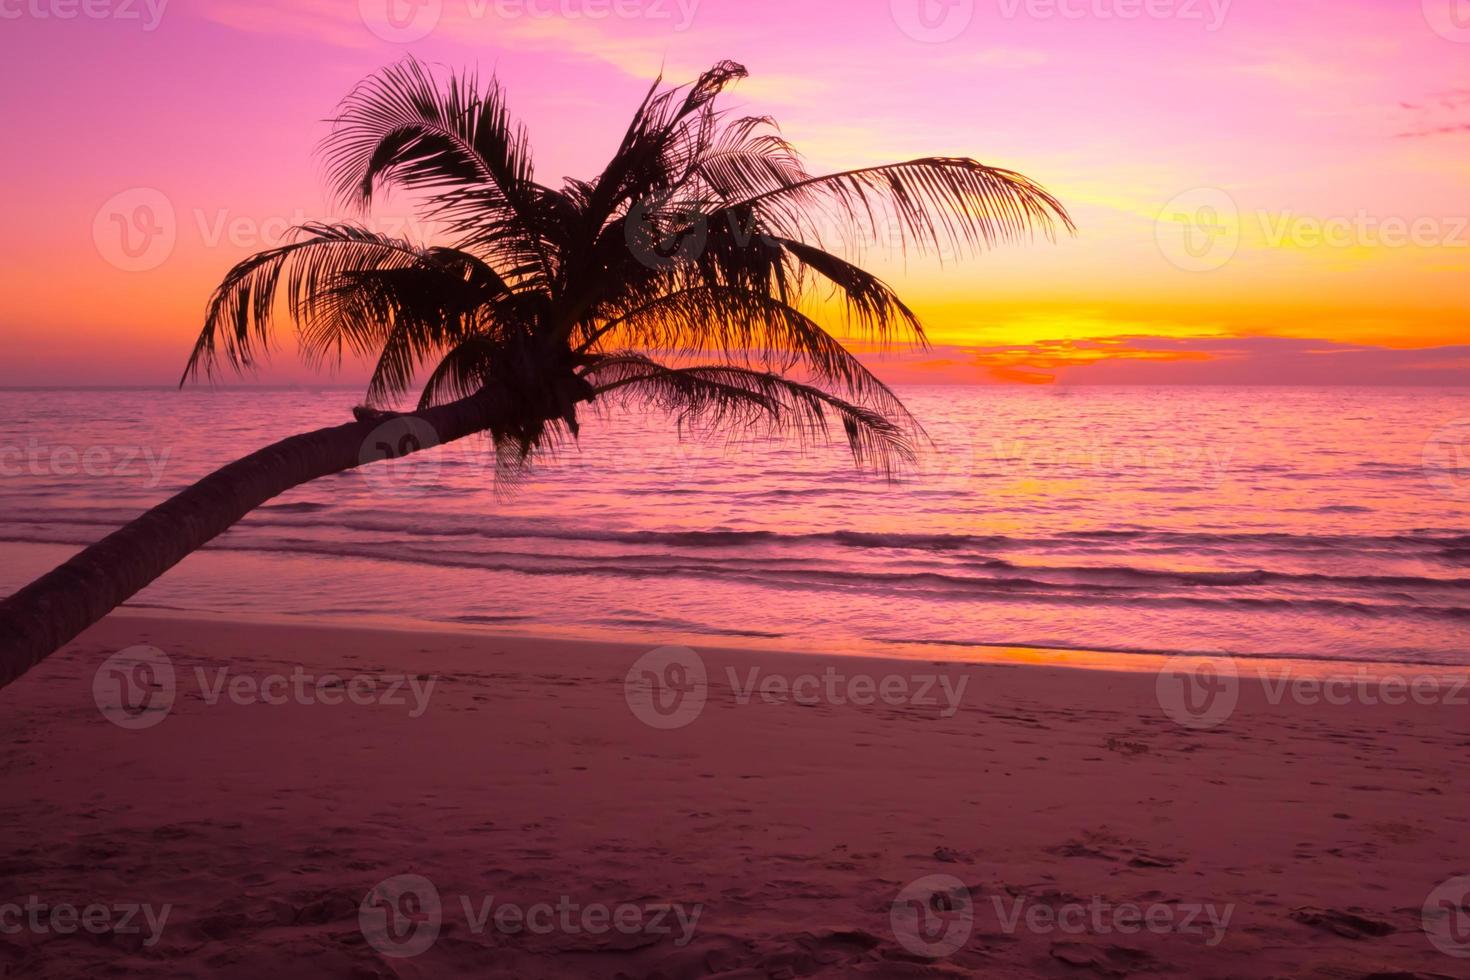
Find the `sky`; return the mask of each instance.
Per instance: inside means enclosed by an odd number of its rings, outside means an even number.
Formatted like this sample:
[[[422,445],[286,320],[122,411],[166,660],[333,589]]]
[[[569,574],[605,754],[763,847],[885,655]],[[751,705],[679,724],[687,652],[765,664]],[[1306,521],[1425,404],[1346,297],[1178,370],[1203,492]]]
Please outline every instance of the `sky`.
[[[1076,237],[939,260],[874,253],[863,256],[922,316],[934,346],[873,363],[892,382],[1007,383],[1470,384],[1470,0],[496,0],[0,0],[6,150],[0,166],[0,385],[173,383],[179,377],[212,288],[241,257],[276,243],[293,223],[347,215],[324,194],[316,148],[334,106],[358,79],[404,56],[497,74],[533,138],[540,182],[596,175],[656,73],[683,82],[722,57],[749,67],[725,105],[775,116],[812,171],[837,170],[928,155],[964,155],[1028,174],[1065,202],[1079,226]],[[260,381],[292,383],[309,379],[286,339]],[[389,200],[369,220],[386,231],[420,230]],[[351,364],[334,381],[361,376]]]

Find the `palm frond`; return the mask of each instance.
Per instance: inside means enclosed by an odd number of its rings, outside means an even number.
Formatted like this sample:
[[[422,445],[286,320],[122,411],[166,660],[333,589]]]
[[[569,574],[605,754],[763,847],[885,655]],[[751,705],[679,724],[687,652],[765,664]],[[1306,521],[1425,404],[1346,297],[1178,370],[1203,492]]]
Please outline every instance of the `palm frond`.
[[[204,325],[184,372],[184,381],[203,372],[211,375],[222,358],[237,370],[249,369],[269,349],[278,309],[278,290],[285,277],[287,314],[323,347],[329,334],[358,353],[371,353],[388,325],[344,316],[336,298],[344,276],[412,269],[439,270],[432,253],[407,241],[348,224],[311,224],[298,229],[300,240],[252,255],[233,267],[213,293],[207,308]],[[318,317],[324,318],[316,332],[312,328]]]
[[[969,158],[931,157],[819,176],[755,194],[739,202],[725,205],[709,217],[712,224],[748,209],[779,236],[823,247],[836,246],[854,249],[894,232],[898,250],[930,254],[948,251],[964,254],[1032,237],[1038,231],[1054,239],[1058,225],[1070,232],[1076,228],[1063,205],[1037,183],[1013,171],[987,166]]]
[[[742,366],[789,373],[796,369],[817,383],[838,387],[860,402],[891,415],[916,432],[919,427],[893,392],[841,343],[806,314],[792,306],[759,293],[724,286],[697,286],[659,297],[602,325],[581,347],[584,354],[623,348],[637,348],[684,360],[715,356]]]
[[[663,195],[689,180],[697,172],[699,163],[717,134],[714,100],[727,86],[749,74],[742,65],[729,60],[717,63],[692,84],[660,90],[662,76],[656,79],[636,113],[611,161],[596,181],[586,206],[587,226],[594,232],[604,226],[631,203]]]
[[[363,210],[369,208],[379,187],[393,184],[430,193],[430,214],[449,223],[451,230],[492,246],[507,278],[533,270],[549,274],[547,248],[537,224],[539,199],[555,194],[535,183],[528,133],[510,115],[503,92],[495,78],[482,86],[475,73],[449,74],[441,81],[426,65],[410,57],[363,80],[343,101],[322,146],[329,184],[340,199]]]
[[[678,418],[682,424],[716,428],[725,426],[748,431],[755,423],[763,423],[766,435],[794,436],[804,444],[815,439],[828,440],[833,420],[840,426],[856,465],[861,469],[875,469],[891,479],[901,470],[915,462],[916,454],[908,431],[881,412],[854,404],[815,386],[801,383],[774,373],[726,365],[667,367],[639,354],[605,358],[584,373],[600,398],[641,401]]]
[[[718,199],[731,202],[795,185],[810,179],[795,148],[781,136],[773,119],[765,116],[740,117],[724,125],[715,141],[697,161],[697,176]]]
[[[269,349],[282,310],[297,326],[302,353],[313,367],[352,353],[374,359],[367,402],[391,406],[424,375],[420,406],[482,396],[498,461],[497,479],[512,484],[537,455],[578,434],[578,406],[595,400],[638,401],[672,413],[681,424],[817,439],[840,428],[857,462],[889,473],[912,458],[922,430],[897,397],[844,343],[853,337],[878,348],[926,342],[919,318],[884,281],[861,267],[855,254],[874,241],[926,253],[969,252],[1075,228],[1061,202],[1027,177],[966,158],[937,156],[813,177],[771,118],[726,115],[715,102],[746,70],[724,60],[686,86],[651,85],[606,169],[594,180],[566,179],[557,191],[536,183],[526,130],[511,118],[500,85],[469,72],[447,75],[409,57],[358,84],[342,102],[322,149],[328,184],[349,205],[368,210],[387,188],[402,188],[444,232],[452,247],[429,247],[348,224],[307,225],[296,240],[237,263],[215,291],[184,376],[252,365]],[[840,331],[817,322],[830,312],[846,318]]]
[[[380,184],[397,183],[416,189],[435,190],[483,183],[495,187],[508,201],[522,196],[534,177],[527,132],[511,120],[499,83],[493,79],[482,89],[474,73],[450,74],[441,82],[427,66],[411,57],[387,67],[360,82],[341,103],[331,132],[321,144],[330,186],[342,200],[367,208]]]
[[[816,273],[832,286],[841,301],[848,323],[863,339],[876,342],[882,348],[897,344],[909,344],[926,348],[927,339],[918,317],[883,280],[854,264],[821,249],[789,239],[776,239],[778,243],[799,267]]]
[[[485,335],[473,335],[464,338],[444,351],[438,363],[425,380],[418,403],[420,410],[469,396],[481,390],[490,380],[500,353],[500,346]]]

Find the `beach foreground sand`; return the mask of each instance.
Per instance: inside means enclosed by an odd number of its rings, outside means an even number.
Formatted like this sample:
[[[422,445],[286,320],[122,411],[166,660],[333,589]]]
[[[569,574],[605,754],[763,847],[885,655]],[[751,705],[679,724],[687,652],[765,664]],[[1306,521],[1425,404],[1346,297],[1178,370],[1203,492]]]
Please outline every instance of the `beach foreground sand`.
[[[641,699],[640,677],[687,681],[677,655],[638,662],[650,646],[112,616],[0,696],[0,974],[17,976],[432,977],[1152,976],[1406,977],[1470,975],[1470,939],[1451,904],[1441,931],[1422,928],[1442,883],[1470,872],[1466,798],[1470,708],[1458,703],[1314,703],[1245,682],[1236,709],[1213,727],[1183,727],[1161,709],[1155,674],[861,659],[701,648],[705,701]],[[126,671],[96,674],[108,656],[138,643],[158,648],[175,674],[175,700],[127,701]],[[753,681],[773,696],[740,694]]]

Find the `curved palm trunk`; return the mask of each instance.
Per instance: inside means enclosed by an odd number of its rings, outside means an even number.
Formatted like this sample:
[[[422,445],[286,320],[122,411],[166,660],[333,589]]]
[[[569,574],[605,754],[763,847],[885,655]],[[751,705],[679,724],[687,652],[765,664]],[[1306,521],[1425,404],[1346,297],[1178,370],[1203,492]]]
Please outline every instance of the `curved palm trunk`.
[[[326,428],[285,439],[215,471],[82,552],[0,603],[0,687],[6,686],[180,561],[240,520],[253,509],[294,486],[359,466],[364,443],[387,418],[383,417]],[[482,394],[404,416],[421,420],[433,428],[442,444],[488,429],[501,408],[496,398]],[[402,446],[397,456],[423,447]]]

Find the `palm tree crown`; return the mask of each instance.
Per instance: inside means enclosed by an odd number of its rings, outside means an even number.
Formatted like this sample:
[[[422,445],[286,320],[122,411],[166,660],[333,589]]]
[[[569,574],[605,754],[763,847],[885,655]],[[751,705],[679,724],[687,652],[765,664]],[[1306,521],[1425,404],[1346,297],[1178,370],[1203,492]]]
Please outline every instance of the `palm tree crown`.
[[[912,456],[917,426],[894,394],[814,318],[815,302],[834,300],[847,334],[879,348],[925,342],[919,319],[882,280],[842,257],[883,234],[920,253],[973,250],[1074,226],[1060,202],[1026,177],[965,158],[934,157],[813,177],[769,117],[732,117],[715,107],[716,96],[747,71],[723,61],[686,86],[652,85],[605,170],[592,181],[569,179],[557,190],[535,181],[526,130],[512,120],[497,82],[481,85],[473,73],[442,77],[411,58],[362,81],[344,100],[322,147],[331,189],[363,213],[390,187],[409,192],[453,244],[431,247],[350,224],[307,224],[290,242],[235,265],[214,293],[185,377],[226,364],[248,368],[267,347],[279,304],[295,323],[304,356],[317,363],[353,352],[376,360],[367,394],[368,406],[390,408],[424,377],[419,407],[492,394],[502,407],[489,427],[502,467],[516,468],[563,435],[577,433],[577,405],[639,402],[670,412],[683,424],[717,428],[766,423],[775,431],[821,436],[838,422],[858,464],[887,471]]]

